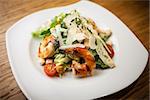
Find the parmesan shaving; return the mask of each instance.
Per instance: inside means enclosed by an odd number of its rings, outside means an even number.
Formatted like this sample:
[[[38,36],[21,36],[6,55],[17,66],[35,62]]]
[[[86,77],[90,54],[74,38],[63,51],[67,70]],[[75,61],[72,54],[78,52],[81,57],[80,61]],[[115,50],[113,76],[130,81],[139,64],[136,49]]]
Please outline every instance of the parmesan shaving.
[[[85,45],[81,44],[74,44],[72,45],[67,45],[59,47],[59,49],[66,50],[64,49],[73,48],[77,48],[77,47],[81,48],[85,48]]]

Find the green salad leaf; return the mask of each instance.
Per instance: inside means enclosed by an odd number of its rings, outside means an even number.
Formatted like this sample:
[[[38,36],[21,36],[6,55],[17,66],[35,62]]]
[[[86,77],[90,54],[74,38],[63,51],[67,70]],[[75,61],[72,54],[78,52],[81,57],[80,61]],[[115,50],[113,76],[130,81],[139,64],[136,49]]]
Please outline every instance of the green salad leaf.
[[[54,17],[54,19],[53,19],[51,24],[50,27],[50,28],[54,28],[57,24],[61,24],[63,20],[68,14],[62,13],[59,15]]]
[[[93,50],[94,49],[89,49],[89,50],[95,58],[96,64],[96,68],[103,68],[101,69],[109,68],[109,66],[103,63],[101,59],[100,59],[98,54],[97,53],[95,49]]]
[[[58,53],[60,54],[56,54],[55,57],[54,61],[56,64],[57,65],[62,65],[70,61],[70,59],[64,54]]]
[[[64,18],[68,15],[70,14],[61,13],[60,15],[54,17],[49,27],[42,27],[40,28],[36,31],[32,32],[32,36],[35,38],[44,38],[45,36],[49,36],[51,34],[50,29],[55,27],[57,25],[62,23]],[[63,22],[63,27],[65,27],[64,24]]]
[[[101,69],[109,68],[109,66],[103,63],[101,59],[99,58],[100,59],[96,59],[96,68],[103,68]]]
[[[51,34],[50,29],[51,28],[46,27],[42,27],[44,28],[39,28],[37,31],[33,32],[32,31],[32,36],[35,38],[44,38],[45,36],[49,36]]]

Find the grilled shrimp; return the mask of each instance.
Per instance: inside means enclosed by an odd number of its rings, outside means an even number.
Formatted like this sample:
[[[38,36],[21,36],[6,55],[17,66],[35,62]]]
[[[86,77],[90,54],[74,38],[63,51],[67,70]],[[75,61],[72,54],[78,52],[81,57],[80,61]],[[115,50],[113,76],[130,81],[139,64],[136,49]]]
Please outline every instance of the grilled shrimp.
[[[90,75],[90,70],[89,72],[85,63],[83,64],[78,63],[77,61],[73,60],[72,62],[72,66],[71,64],[73,74],[80,77],[86,77],[89,73]]]
[[[67,50],[65,51],[68,53],[70,53],[79,57],[83,58],[85,63],[81,64],[75,61],[72,61],[72,65],[71,66],[74,74],[80,77],[84,77],[88,75],[89,73],[90,75],[93,73],[91,73],[93,69],[94,69],[96,65],[95,60],[91,53],[85,48],[81,48],[77,47],[75,48],[70,48]]]
[[[40,44],[38,54],[39,57],[42,58],[52,57],[54,55],[55,47],[54,49],[55,37],[52,35],[45,37]]]

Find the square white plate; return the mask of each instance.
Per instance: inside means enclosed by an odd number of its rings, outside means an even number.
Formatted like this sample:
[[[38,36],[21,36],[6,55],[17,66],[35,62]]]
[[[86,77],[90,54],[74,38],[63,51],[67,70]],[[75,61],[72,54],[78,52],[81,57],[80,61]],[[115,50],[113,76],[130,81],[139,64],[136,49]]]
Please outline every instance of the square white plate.
[[[110,12],[104,8],[100,6],[89,1],[81,1],[74,4],[67,6],[48,9],[37,12],[27,16],[23,18],[13,25],[6,33],[6,44],[8,56],[12,71],[18,84],[25,95],[28,99],[37,100],[56,100],[54,99],[63,100],[72,100],[87,99],[91,99],[100,97],[108,95],[118,91],[128,86],[136,80],[140,76],[144,69],[148,59],[148,52],[127,26],[123,23],[114,15]],[[111,38],[114,45],[115,53],[114,61],[116,65],[115,69],[99,70],[95,70],[95,75],[91,77],[80,79],[72,77],[69,72],[62,78],[50,78],[46,76],[43,72],[42,68],[39,64],[37,60],[37,54],[36,56],[38,46],[40,41],[32,38],[31,32],[35,31],[38,27],[49,19],[52,19],[56,15],[62,12],[68,12],[75,9],[78,10],[83,16],[92,18],[96,23],[99,26],[104,24],[110,27],[113,33]]]

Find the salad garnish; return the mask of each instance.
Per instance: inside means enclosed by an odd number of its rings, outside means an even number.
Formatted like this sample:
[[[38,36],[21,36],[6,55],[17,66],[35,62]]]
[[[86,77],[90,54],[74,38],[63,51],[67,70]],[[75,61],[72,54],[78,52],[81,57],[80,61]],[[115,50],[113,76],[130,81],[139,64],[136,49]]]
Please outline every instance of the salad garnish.
[[[112,34],[111,30],[109,29],[98,28],[94,21],[92,19],[81,16],[79,12],[76,10],[74,10],[68,13],[61,13],[60,15],[56,16],[44,26],[41,27],[34,32],[32,34],[34,38],[40,38],[41,42],[39,46],[38,53],[39,60],[42,66],[44,66],[44,71],[47,75],[51,77],[58,76],[62,77],[63,76],[65,72],[72,71],[75,76],[80,77],[84,77],[91,76],[93,72],[93,68],[94,69],[102,68],[103,69],[116,67],[112,59],[114,55],[114,52],[111,41],[107,42],[109,38]]]

